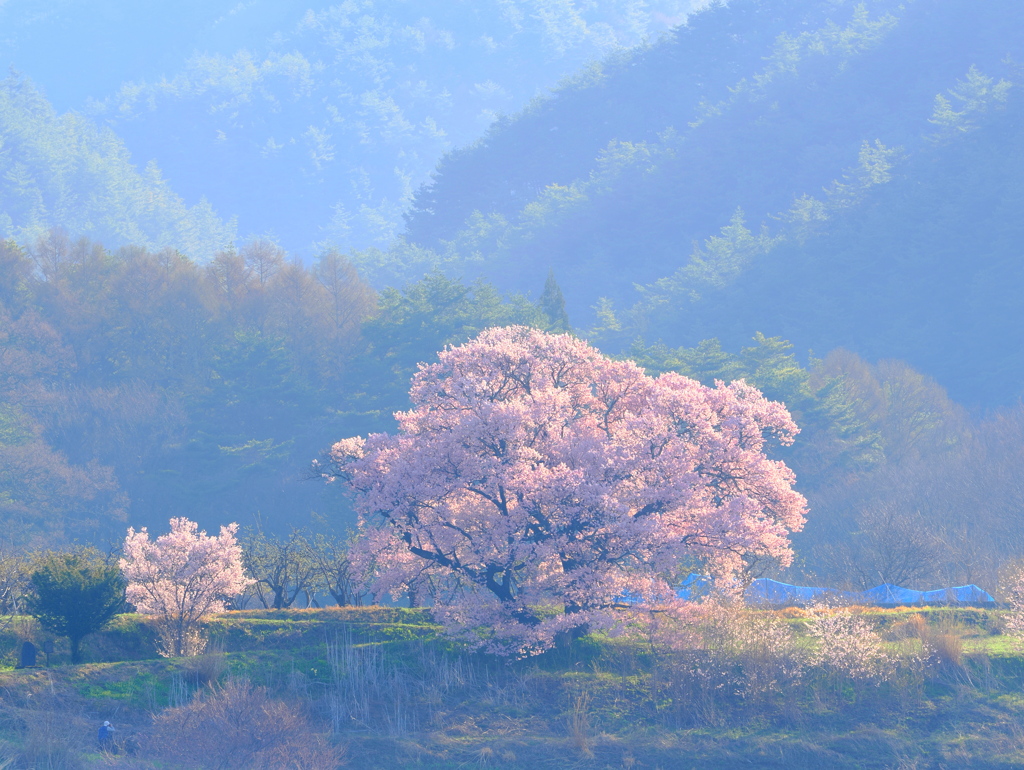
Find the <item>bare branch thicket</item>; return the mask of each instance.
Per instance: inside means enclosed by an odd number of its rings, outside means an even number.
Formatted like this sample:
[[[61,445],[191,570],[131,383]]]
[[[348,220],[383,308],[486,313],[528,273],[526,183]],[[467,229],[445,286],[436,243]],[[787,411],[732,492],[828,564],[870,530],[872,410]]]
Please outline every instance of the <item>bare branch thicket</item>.
[[[11,625],[14,617],[22,611],[23,600],[29,584],[28,559],[7,545],[0,545],[0,630],[4,630]]]
[[[362,585],[353,572],[348,556],[351,539],[318,533],[312,539],[306,539],[307,557],[314,569],[316,587],[329,593],[338,606],[362,606],[364,595]]]
[[[287,702],[269,697],[265,688],[257,687],[245,681],[230,680],[221,687],[208,688],[186,705],[167,709],[155,717],[153,730],[144,748],[147,754],[180,767],[228,770],[239,768],[250,770],[279,770],[283,768],[303,768],[307,770],[335,770],[343,761],[344,750],[317,733],[298,708]]]
[[[307,607],[316,604],[315,598],[319,577],[316,562],[312,559],[308,533],[304,530],[294,529],[285,537],[265,533],[260,525],[253,529],[249,529],[241,539],[246,572],[255,580],[254,590],[256,598],[264,608],[281,609],[291,607],[301,595],[305,597]]]

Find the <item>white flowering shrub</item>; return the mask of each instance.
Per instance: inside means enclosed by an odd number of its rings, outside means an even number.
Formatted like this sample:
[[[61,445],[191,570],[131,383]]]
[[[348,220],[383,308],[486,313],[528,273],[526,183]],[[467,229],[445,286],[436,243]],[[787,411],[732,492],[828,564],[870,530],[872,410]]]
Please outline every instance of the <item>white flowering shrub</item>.
[[[1016,563],[1009,569],[1003,580],[1003,599],[1009,607],[1009,611],[1005,615],[1005,632],[1019,638],[1024,638],[1024,563]]]
[[[832,609],[825,607],[809,609],[808,633],[817,642],[809,657],[813,664],[839,677],[856,681],[879,683],[888,679],[893,672],[896,660],[886,652],[884,642],[864,617],[848,609]]]

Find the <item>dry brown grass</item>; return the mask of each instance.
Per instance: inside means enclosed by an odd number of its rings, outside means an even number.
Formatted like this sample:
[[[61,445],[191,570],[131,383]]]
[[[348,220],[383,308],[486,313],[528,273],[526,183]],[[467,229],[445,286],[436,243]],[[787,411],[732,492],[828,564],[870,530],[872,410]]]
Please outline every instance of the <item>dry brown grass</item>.
[[[804,608],[795,606],[791,607],[787,607],[777,610],[775,613],[778,617],[786,619],[799,619],[808,617],[808,613]]]
[[[202,654],[187,660],[183,672],[193,684],[199,687],[216,684],[222,679],[228,668],[227,658],[222,646],[212,642]]]
[[[928,632],[928,625],[923,615],[919,614],[914,614],[908,618],[893,625],[890,632],[893,637],[897,639],[923,639]]]
[[[89,739],[95,736],[96,725],[84,715],[79,707],[57,693],[41,691],[26,699],[33,702],[30,708],[8,703],[0,716],[4,729],[18,736],[17,744],[6,746],[0,752],[0,768],[45,768],[49,770],[77,770],[82,767],[82,753],[95,746]]]
[[[893,625],[890,630],[890,637],[896,640],[920,640],[929,667],[933,673],[941,678],[949,678],[960,683],[970,683],[971,677],[964,660],[964,643],[969,631],[968,627],[947,614],[930,623],[926,619],[924,614],[916,613]]]
[[[963,634],[954,629],[945,631],[938,630],[928,633],[922,640],[929,654],[935,658],[939,665],[949,667],[962,667],[963,663],[964,640]]]
[[[344,752],[316,733],[297,708],[286,702],[270,698],[264,688],[256,687],[245,681],[230,680],[222,686],[208,688],[188,705],[165,710],[155,718],[153,731],[146,745],[147,754],[175,766],[191,768],[245,768],[249,770],[333,770],[341,764]]]
[[[591,697],[588,691],[579,691],[573,695],[568,720],[568,732],[573,744],[581,755],[589,759],[593,757],[591,727],[589,714]]]
[[[946,671],[963,669],[964,639],[968,631],[964,625],[949,617],[942,617],[935,623],[924,623],[920,616],[915,616],[909,621],[914,624],[915,630],[924,647],[926,653],[934,664]]]

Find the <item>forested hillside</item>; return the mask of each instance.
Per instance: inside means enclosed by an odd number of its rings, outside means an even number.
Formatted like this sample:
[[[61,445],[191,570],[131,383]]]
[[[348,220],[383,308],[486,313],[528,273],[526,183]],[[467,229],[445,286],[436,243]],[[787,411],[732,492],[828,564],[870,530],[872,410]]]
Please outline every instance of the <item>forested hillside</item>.
[[[391,414],[408,406],[408,385],[419,362],[430,362],[445,345],[461,343],[490,326],[524,324],[557,331],[564,322],[558,303],[502,296],[486,282],[467,285],[435,274],[405,288],[375,294],[341,255],[328,250],[306,269],[268,241],[250,241],[237,252],[220,252],[204,267],[174,252],[127,248],[112,252],[54,230],[25,251],[8,241],[0,252],[0,519],[9,542],[46,544],[117,536],[126,524],[157,526],[172,515],[188,515],[209,526],[228,519],[278,532],[309,524],[314,514],[328,514],[340,529],[355,524],[338,489],[310,476],[311,461],[333,442],[348,435],[395,428]],[[972,419],[932,380],[899,361],[870,364],[852,352],[836,351],[807,365],[782,338],[760,336],[728,349],[712,338],[688,349],[636,344],[626,353],[654,374],[676,370],[706,383],[743,378],[789,407],[802,431],[796,444],[777,455],[793,467],[813,509],[807,529],[797,540],[797,572],[870,585],[878,577],[915,585],[936,582],[994,582],[1000,565],[1024,549],[1010,533],[1017,508],[1024,413],[1019,407],[982,420]],[[750,566],[757,572],[774,570],[768,563]]]
[[[235,223],[222,221],[203,197],[191,208],[168,186],[155,162],[140,171],[122,141],[109,130],[98,130],[91,122],[73,113],[59,115],[29,79],[13,73],[0,82],[0,236],[28,243],[52,227],[61,227],[80,236],[102,239],[113,245],[133,244],[148,248],[173,248],[203,261],[235,240]]]
[[[258,514],[272,530],[308,522],[311,512],[337,512],[342,500],[308,477],[312,460],[342,434],[390,427],[391,412],[406,405],[408,382],[418,362],[490,325],[540,322],[541,312],[521,299],[505,300],[488,286],[467,287],[437,276],[405,289],[376,295],[338,252],[326,251],[307,269],[268,241],[250,241],[238,251],[222,251],[204,266],[172,250],[151,252],[135,247],[114,251],[52,230],[25,251],[9,241],[0,245],[0,518],[7,541],[48,544],[79,536],[90,539],[116,537],[126,525],[158,524],[173,515],[191,515],[211,525],[227,519],[253,523]]]
[[[614,346],[639,335],[680,345],[719,336],[734,348],[757,331],[785,336],[806,351],[848,346],[870,358],[900,356],[933,375],[964,402],[992,406],[1020,396],[1021,366],[1015,334],[1017,309],[1006,299],[1019,291],[1020,194],[1021,48],[1024,8],[1009,1],[977,4],[954,0],[811,4],[746,0],[697,14],[671,38],[605,63],[513,120],[497,123],[479,144],[447,157],[408,215],[407,241],[388,253],[361,257],[370,268],[415,273],[434,263],[464,274],[483,274],[507,289],[525,290],[552,266],[575,322]]]
[[[409,198],[446,150],[473,142],[499,114],[513,113],[586,63],[664,33],[705,0],[614,0],[598,3],[552,0],[431,1],[353,0],[339,3],[220,0],[178,3],[173,13],[159,3],[143,2],[124,9],[114,2],[20,0],[0,5],[0,54],[53,90],[61,111],[72,108],[114,129],[143,164],[155,158],[178,193],[191,200],[205,196],[219,212],[238,217],[242,236],[270,233],[291,251],[307,253],[315,241],[343,248],[386,247],[398,229]],[[57,46],[70,58],[90,61],[86,68],[61,67],[49,53]]]
[[[862,155],[866,163],[854,174],[875,175],[885,180],[842,202],[842,187],[834,187],[816,199],[802,198],[785,219],[760,238],[732,226],[706,244],[686,268],[645,288],[635,317],[644,319],[650,336],[689,340],[712,334],[735,342],[747,336],[751,328],[769,329],[818,352],[846,346],[872,360],[897,357],[934,376],[962,403],[990,407],[1014,402],[1024,394],[1022,274],[1024,190],[1024,93],[1014,86],[990,116],[957,126],[946,137],[936,132],[935,144],[886,170],[870,147]],[[973,88],[994,90],[995,83],[965,80],[954,91]],[[855,176],[849,187],[861,185]]]
[[[1020,767],[1024,756],[1024,242],[1024,2],[1007,0],[0,0],[0,181],[0,767],[584,767]]]
[[[606,184],[593,190],[600,193],[628,165],[643,169],[653,146],[674,151],[657,159],[663,176],[677,179],[658,213],[658,233],[679,232],[660,220],[677,202],[689,204],[674,216],[697,224],[720,208],[746,203],[761,215],[788,203],[786,187],[813,187],[840,166],[843,143],[862,139],[849,112],[870,111],[859,119],[868,124],[876,122],[887,101],[884,91],[865,104],[859,96],[877,71],[855,79],[847,70],[874,56],[900,25],[897,2],[848,3],[759,2],[749,0],[695,14],[668,38],[595,65],[547,99],[537,102],[522,114],[497,122],[475,146],[451,154],[442,161],[430,186],[419,192],[408,218],[408,240],[428,247],[453,238],[473,211],[517,219],[524,206],[550,186],[581,184],[596,171]],[[793,156],[793,147],[806,150]]]

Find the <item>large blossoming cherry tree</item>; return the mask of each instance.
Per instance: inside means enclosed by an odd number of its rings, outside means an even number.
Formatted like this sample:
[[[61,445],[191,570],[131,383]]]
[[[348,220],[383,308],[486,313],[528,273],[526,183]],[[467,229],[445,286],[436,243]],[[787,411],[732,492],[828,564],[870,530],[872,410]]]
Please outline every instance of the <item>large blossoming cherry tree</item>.
[[[616,626],[620,616],[614,608],[627,595],[648,603],[673,600],[671,578],[696,561],[723,579],[737,574],[750,554],[773,557],[786,565],[791,559],[788,534],[803,526],[806,502],[793,488],[794,475],[783,463],[766,457],[766,438],[789,444],[798,430],[785,407],[741,381],[709,387],[672,372],[653,379],[632,362],[611,360],[577,338],[518,327],[489,329],[467,344],[442,351],[437,364],[422,366],[412,381],[412,410],[397,414],[399,434],[346,439],[333,445],[329,477],[342,476],[354,493],[364,532],[352,550],[353,565],[364,570],[376,595],[429,589],[436,615],[455,635],[496,652],[522,655],[550,646],[558,633]]]

